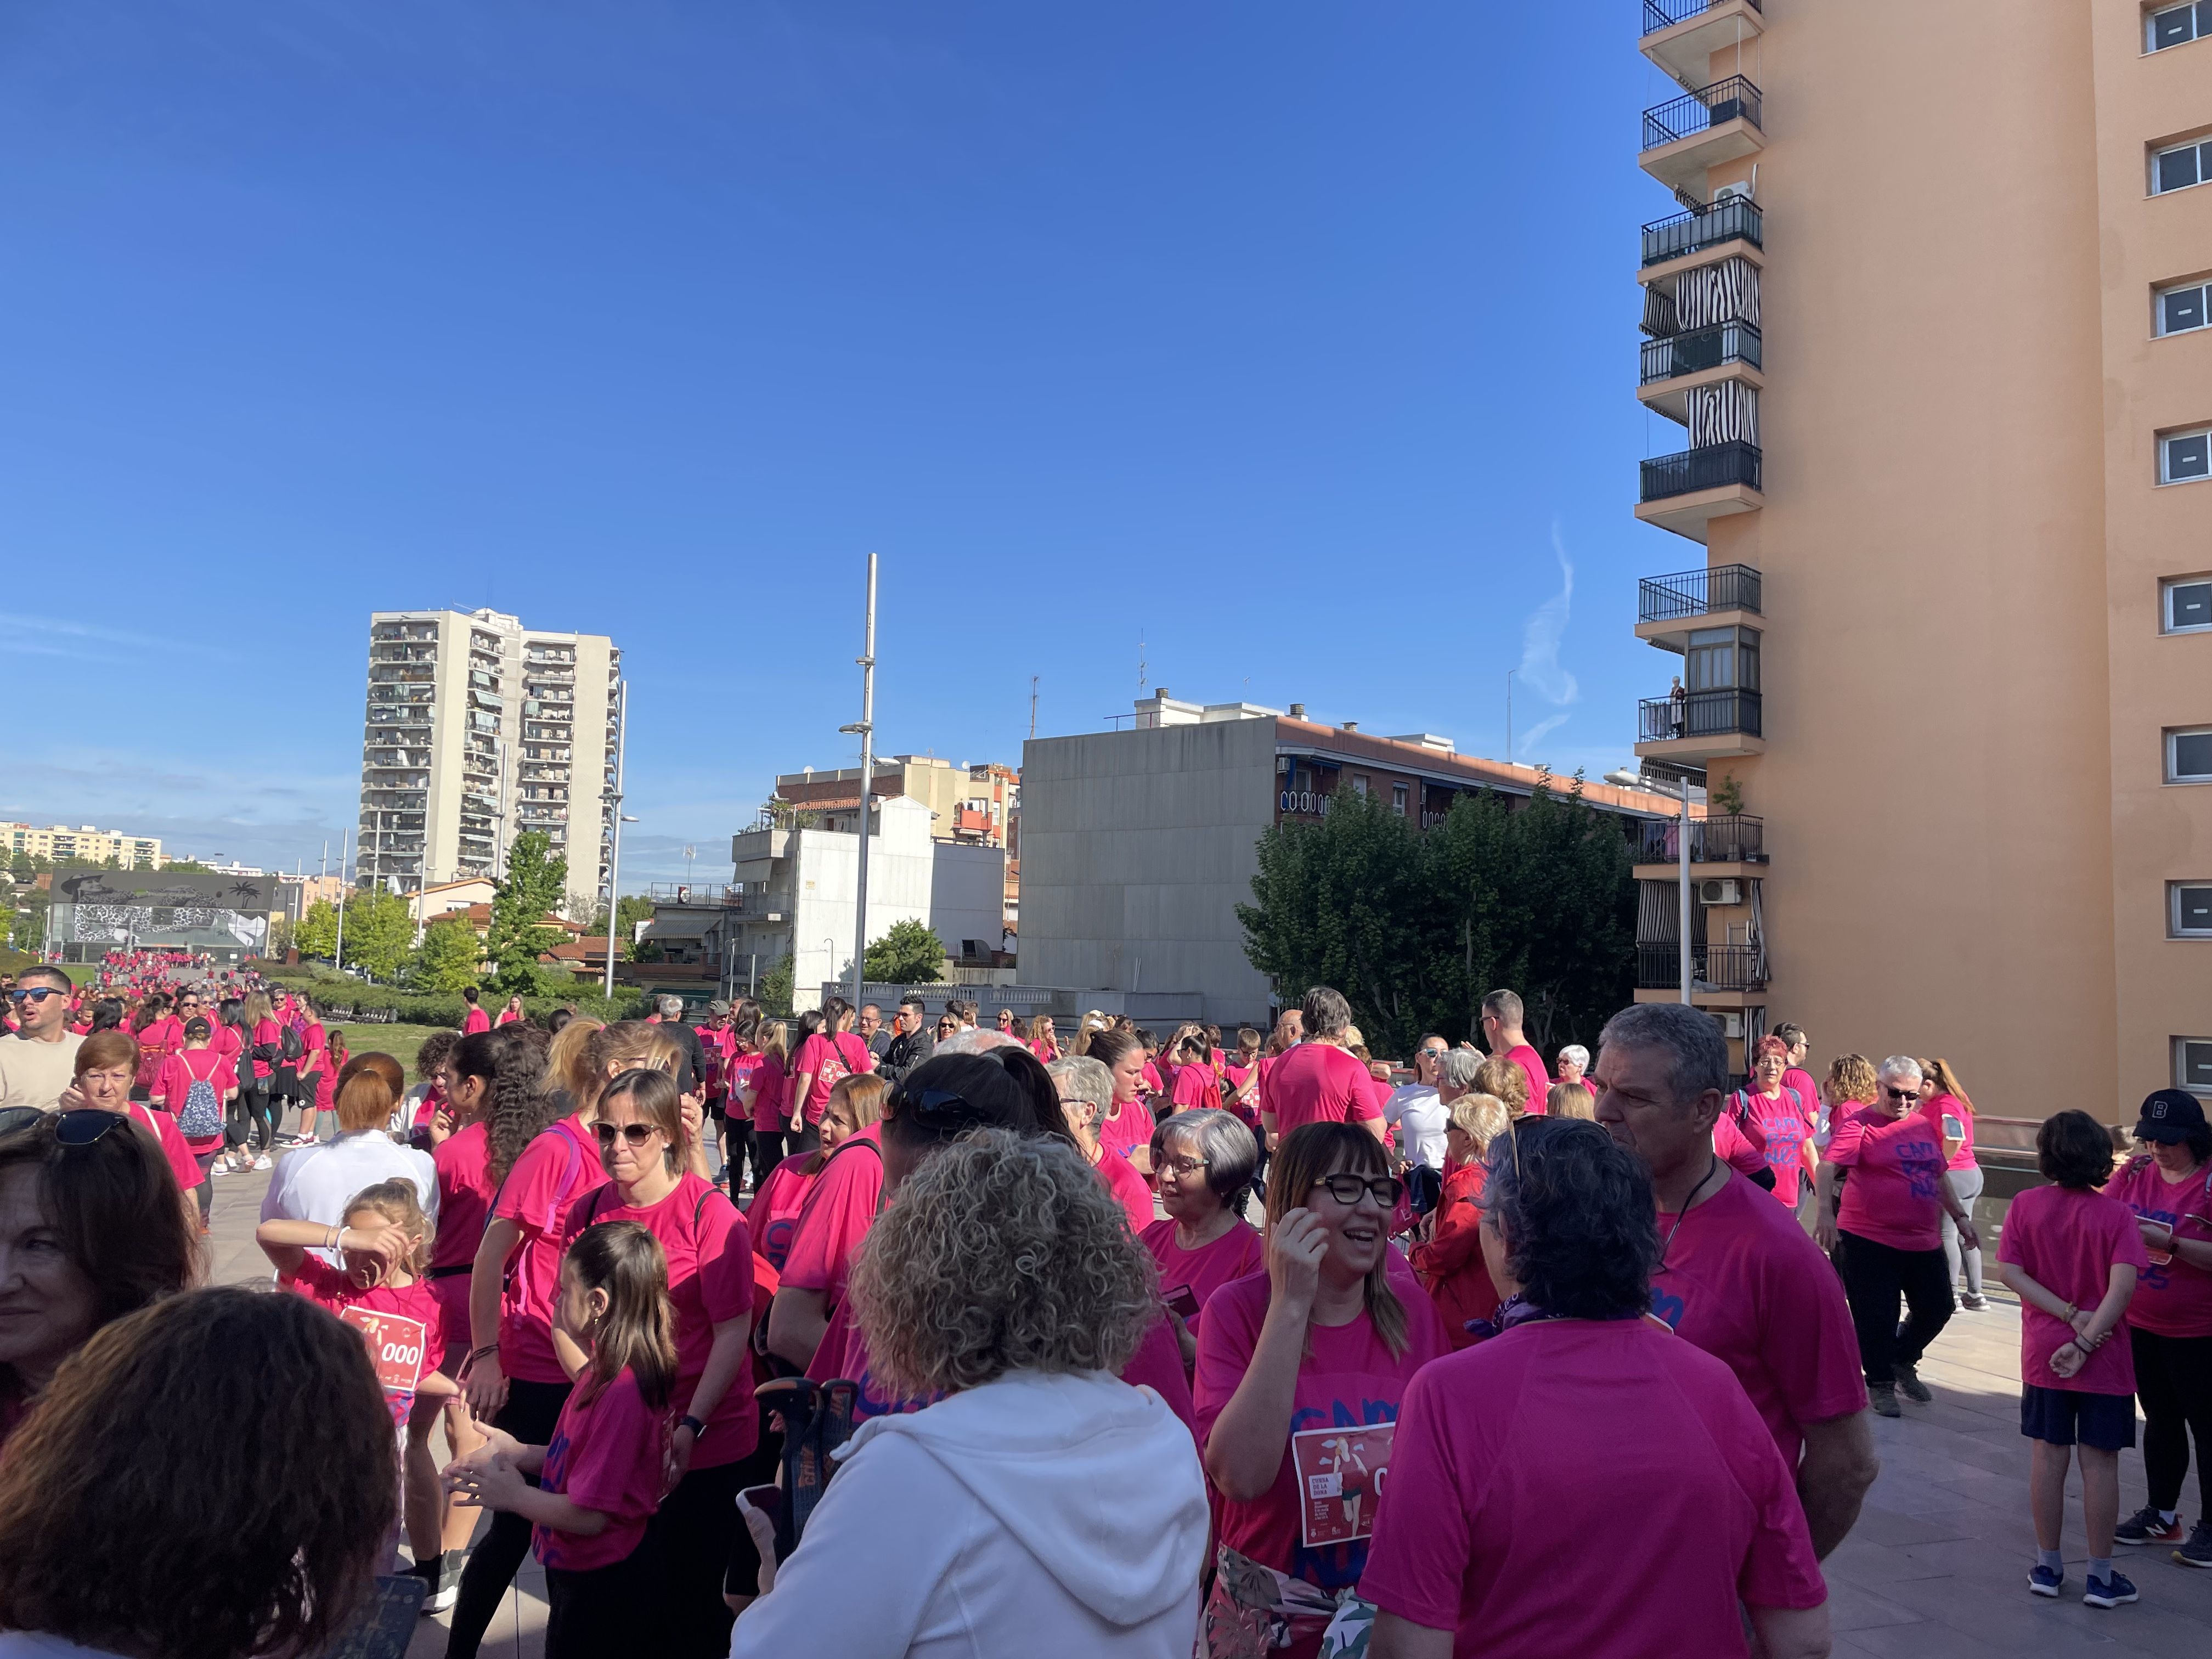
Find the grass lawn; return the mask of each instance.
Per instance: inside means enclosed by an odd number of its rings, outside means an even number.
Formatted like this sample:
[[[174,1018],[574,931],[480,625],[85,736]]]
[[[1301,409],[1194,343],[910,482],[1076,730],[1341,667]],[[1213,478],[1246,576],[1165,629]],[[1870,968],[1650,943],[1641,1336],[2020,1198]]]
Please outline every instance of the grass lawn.
[[[343,1031],[351,1054],[380,1052],[392,1055],[406,1070],[410,1085],[422,1080],[416,1075],[415,1062],[422,1042],[435,1030],[450,1028],[405,1024],[374,1024],[334,1022],[334,1029]]]

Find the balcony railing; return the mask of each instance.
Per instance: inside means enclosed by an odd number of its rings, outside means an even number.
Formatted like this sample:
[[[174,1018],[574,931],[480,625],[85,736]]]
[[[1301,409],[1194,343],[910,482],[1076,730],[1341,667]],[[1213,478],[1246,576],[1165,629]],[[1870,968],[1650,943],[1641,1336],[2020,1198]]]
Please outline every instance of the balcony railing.
[[[1701,15],[1723,0],[1644,0],[1643,8],[1644,17],[1643,33],[1649,34]],[[1753,9],[1763,11],[1762,0],[1749,0]]]
[[[1713,368],[1729,362],[1744,362],[1755,368],[1761,367],[1762,340],[1757,327],[1741,321],[1729,321],[1642,342],[1639,383],[1646,385]]]
[[[1738,239],[1763,248],[1763,211],[1747,195],[1730,195],[1704,209],[1687,211],[1645,224],[1642,233],[1642,265],[1649,266]]]
[[[1691,821],[1691,862],[1765,862],[1762,819],[1741,814],[1716,816]],[[1637,861],[1644,863],[1674,863],[1679,860],[1680,818],[1643,822]]]
[[[1638,743],[1654,743],[1738,734],[1763,737],[1761,693],[1743,690],[1687,691],[1683,696],[1640,700]]]
[[[1764,989],[1768,982],[1763,946],[1747,944],[1692,944],[1692,990],[1748,991]],[[1667,989],[1680,984],[1680,946],[1676,941],[1638,943],[1638,983],[1640,989]]]
[[[1739,440],[1644,460],[1641,464],[1640,501],[1646,502],[1708,489],[1740,485],[1756,490],[1762,489],[1760,448]]]
[[[1646,623],[1695,617],[1727,611],[1761,611],[1762,575],[1759,568],[1738,563],[1642,579],[1639,584],[1639,623]]]
[[[1746,76],[1734,76],[1644,112],[1641,149],[1648,150],[1692,137],[1740,117],[1762,130],[1760,88]]]

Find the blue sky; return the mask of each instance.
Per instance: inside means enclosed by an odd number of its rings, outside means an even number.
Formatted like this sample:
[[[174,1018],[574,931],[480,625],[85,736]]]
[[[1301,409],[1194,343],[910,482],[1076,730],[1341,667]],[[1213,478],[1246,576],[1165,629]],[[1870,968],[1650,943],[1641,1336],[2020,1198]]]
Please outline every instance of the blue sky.
[[[0,20],[0,650],[20,714],[0,730],[0,816],[157,831],[180,850],[307,867],[354,815],[369,611],[490,604],[538,625],[614,634],[633,681],[626,878],[681,874],[687,842],[708,871],[781,770],[850,762],[863,555],[881,555],[879,747],[1017,761],[1037,675],[1040,734],[1095,729],[1149,682],[1200,702],[1241,698],[1504,751],[1505,670],[1515,665],[1517,757],[1598,773],[1630,757],[1634,697],[1665,690],[1667,662],[1632,639],[1635,576],[1702,564],[1701,550],[1630,520],[1637,457],[1680,446],[1633,402],[1636,228],[1671,204],[1633,166],[1637,112],[1668,88],[1634,52],[1635,9],[1423,4],[751,4],[723,0],[432,1],[46,1]]]

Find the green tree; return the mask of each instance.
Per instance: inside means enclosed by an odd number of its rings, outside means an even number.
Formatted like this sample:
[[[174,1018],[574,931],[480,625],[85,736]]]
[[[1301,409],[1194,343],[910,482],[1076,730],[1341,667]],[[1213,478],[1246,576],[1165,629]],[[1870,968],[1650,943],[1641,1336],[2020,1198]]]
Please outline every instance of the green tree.
[[[344,908],[344,961],[377,980],[394,979],[412,952],[414,926],[411,908],[406,898],[381,888],[357,891],[348,898]]]
[[[272,917],[270,928],[268,953],[270,957],[281,961],[293,947],[294,926],[285,916]]]
[[[338,909],[329,901],[318,899],[309,905],[293,931],[293,945],[303,958],[330,958],[335,952],[337,933]]]
[[[494,965],[493,983],[501,991],[530,991],[535,988],[538,958],[563,940],[564,933],[544,921],[565,898],[567,860],[550,854],[549,836],[540,830],[520,834],[509,848],[507,873],[495,885],[483,954]]]
[[[765,1013],[779,1018],[787,1018],[791,1016],[794,984],[795,963],[793,957],[787,955],[780,958],[761,975],[758,982],[757,997]]]
[[[429,922],[414,955],[413,968],[416,981],[424,988],[455,994],[478,981],[483,942],[464,916],[447,915]]]
[[[614,927],[618,962],[635,959],[636,946],[635,942],[635,923],[650,920],[653,913],[653,902],[644,895],[628,895],[619,900]],[[607,908],[603,902],[598,906],[587,932],[593,936],[605,936],[610,928]]]
[[[884,936],[867,945],[863,971],[866,979],[878,983],[917,984],[935,982],[940,979],[945,949],[933,930],[920,920],[908,919],[893,924]]]

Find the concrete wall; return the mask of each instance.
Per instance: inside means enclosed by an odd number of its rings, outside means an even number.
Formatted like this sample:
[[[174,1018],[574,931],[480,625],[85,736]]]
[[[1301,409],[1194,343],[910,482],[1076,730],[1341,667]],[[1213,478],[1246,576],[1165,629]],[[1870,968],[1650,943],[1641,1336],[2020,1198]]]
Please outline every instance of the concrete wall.
[[[984,951],[1000,949],[1004,939],[1004,897],[1006,855],[1001,848],[937,842],[933,843],[933,878],[927,921],[951,955],[960,955],[963,939],[975,939]]]
[[[1271,987],[1248,963],[1234,906],[1250,901],[1258,836],[1273,820],[1275,721],[1266,718],[1032,740],[1024,746],[1020,980],[1039,985],[1202,997],[1206,1017],[1225,1024],[1265,1017]]]

